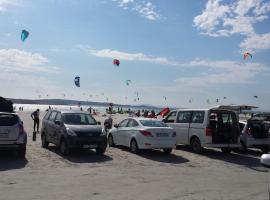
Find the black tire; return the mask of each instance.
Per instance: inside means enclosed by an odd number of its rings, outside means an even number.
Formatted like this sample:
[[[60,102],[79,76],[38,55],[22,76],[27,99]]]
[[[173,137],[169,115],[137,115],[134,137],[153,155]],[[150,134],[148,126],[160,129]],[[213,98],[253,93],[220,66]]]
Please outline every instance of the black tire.
[[[241,141],[240,144],[241,142],[240,150],[242,153],[246,153],[247,151],[247,147],[244,142]]]
[[[263,154],[264,153],[265,154],[269,152],[269,147],[268,146],[264,146],[260,148]]]
[[[163,149],[164,153],[166,154],[170,154],[172,152],[172,148],[165,148],[167,149]]]
[[[42,145],[40,145],[44,148],[48,148],[49,143],[47,141],[45,133],[43,133],[41,137],[41,139]]]
[[[135,139],[132,139],[130,143],[130,148],[131,152],[136,154],[140,151],[139,150],[137,143]]]
[[[113,141],[113,136],[110,134],[108,137],[108,143],[109,147],[115,147],[114,140]]]
[[[221,151],[225,154],[230,154],[232,150],[231,148],[224,147],[220,149],[222,150]]]
[[[70,151],[67,143],[65,139],[62,139],[60,143],[59,150],[60,148],[60,153],[63,155],[69,155]]]
[[[190,144],[192,151],[198,154],[201,154],[203,150],[203,148],[201,146],[200,140],[196,137],[192,138],[192,139],[190,143]]]
[[[106,147],[98,147],[100,148],[96,148],[96,154],[99,155],[104,155],[105,151],[106,151]]]
[[[26,145],[24,145],[18,149],[17,152],[19,158],[25,158],[26,152]]]

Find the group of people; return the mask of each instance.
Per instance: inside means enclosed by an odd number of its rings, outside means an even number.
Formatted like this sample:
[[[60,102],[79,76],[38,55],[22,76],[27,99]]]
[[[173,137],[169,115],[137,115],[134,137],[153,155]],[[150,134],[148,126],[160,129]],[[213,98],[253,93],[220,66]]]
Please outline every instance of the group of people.
[[[156,115],[154,110],[152,110],[149,114],[149,111],[147,110],[142,110],[142,115],[139,109],[135,114],[137,117],[153,118],[156,118]]]

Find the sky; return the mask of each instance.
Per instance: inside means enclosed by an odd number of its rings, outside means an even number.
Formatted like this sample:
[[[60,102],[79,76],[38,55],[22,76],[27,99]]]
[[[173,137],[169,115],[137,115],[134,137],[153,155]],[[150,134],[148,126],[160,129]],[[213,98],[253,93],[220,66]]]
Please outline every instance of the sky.
[[[12,98],[26,98],[30,99],[47,98],[59,98],[119,103],[124,104],[147,104],[159,106],[190,107],[208,107],[220,104],[245,104],[256,105],[263,109],[270,110],[270,91],[268,87],[270,83],[270,1],[262,0],[120,0],[0,0],[0,96]],[[23,29],[30,32],[29,37],[22,43],[20,36]],[[74,83],[75,76],[81,76],[81,87],[76,87]],[[242,59],[245,52],[251,53],[253,58]],[[113,64],[113,59],[119,59],[121,64],[117,67]],[[130,84],[126,86],[126,80],[131,80]]]

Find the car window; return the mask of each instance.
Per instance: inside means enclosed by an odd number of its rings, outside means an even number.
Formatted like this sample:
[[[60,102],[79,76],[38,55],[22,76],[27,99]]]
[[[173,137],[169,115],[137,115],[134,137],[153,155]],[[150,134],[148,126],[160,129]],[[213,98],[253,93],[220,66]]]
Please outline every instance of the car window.
[[[170,123],[174,123],[176,118],[176,113],[178,112],[174,111],[176,112],[171,112],[166,119],[165,122]]]
[[[130,120],[127,119],[123,120],[123,121],[119,123],[118,127],[120,128],[121,127],[127,127],[128,123],[128,121]]]
[[[49,117],[49,121],[54,121],[56,116],[57,112],[52,112],[50,116]]]
[[[191,111],[181,111],[180,113],[179,111],[177,118],[176,123],[189,123],[190,121],[191,115]]]
[[[62,121],[62,118],[61,113],[57,113],[55,120],[56,121]]]
[[[139,126],[138,122],[135,120],[131,119],[128,124],[128,127],[135,127]]]
[[[44,119],[47,120],[48,120],[50,115],[51,111],[49,111],[45,114]]]
[[[0,114],[0,126],[12,126],[18,123],[19,121],[19,120],[18,116],[10,114]]]
[[[205,115],[204,111],[195,111],[194,113],[193,111],[191,123],[203,123],[204,119],[204,113]]]
[[[63,120],[65,124],[74,125],[96,125],[97,123],[96,121],[91,115],[83,113],[70,113],[66,114],[63,114]]]
[[[140,120],[140,122],[143,126],[150,127],[168,127],[166,123],[165,125],[165,123],[161,121],[151,120]]]

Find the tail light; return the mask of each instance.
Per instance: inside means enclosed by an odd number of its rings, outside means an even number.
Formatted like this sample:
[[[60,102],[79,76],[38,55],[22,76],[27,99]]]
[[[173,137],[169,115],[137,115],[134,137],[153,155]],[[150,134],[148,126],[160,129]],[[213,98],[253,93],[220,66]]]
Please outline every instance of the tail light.
[[[19,134],[23,134],[24,132],[24,128],[22,124],[20,124],[19,127]]]
[[[245,132],[245,134],[249,135],[250,136],[251,136],[251,132],[250,128],[247,128]]]
[[[152,132],[141,130],[140,133],[145,136],[148,137],[152,137],[154,136],[150,133]]]
[[[205,130],[206,137],[207,136],[212,136],[212,134],[213,130],[211,128],[207,127]]]
[[[176,132],[173,132],[172,137],[176,137]]]

